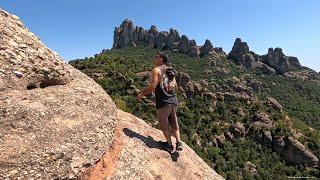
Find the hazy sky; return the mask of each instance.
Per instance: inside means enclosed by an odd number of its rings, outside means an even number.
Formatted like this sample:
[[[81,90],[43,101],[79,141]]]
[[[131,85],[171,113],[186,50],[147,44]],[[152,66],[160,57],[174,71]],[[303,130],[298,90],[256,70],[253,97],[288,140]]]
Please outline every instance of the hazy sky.
[[[115,26],[119,26],[125,18],[133,19],[134,24],[149,29],[152,24],[157,26],[158,30],[168,30],[172,27],[178,30],[181,34],[185,34],[191,39],[195,39],[198,45],[202,45],[206,39],[210,39],[215,46],[222,47],[228,53],[231,49],[236,36],[247,42],[251,50],[259,54],[266,54],[269,47],[281,47],[286,55],[298,57],[302,65],[320,71],[320,0],[223,0],[218,1],[212,0],[186,0],[182,1],[168,0],[157,1],[153,0],[124,0],[120,1],[96,0],[85,1],[79,0],[0,0],[0,7],[20,17],[28,28],[39,37],[49,47],[57,52],[66,60],[88,57],[100,52],[103,48],[111,48],[113,43],[113,32]]]

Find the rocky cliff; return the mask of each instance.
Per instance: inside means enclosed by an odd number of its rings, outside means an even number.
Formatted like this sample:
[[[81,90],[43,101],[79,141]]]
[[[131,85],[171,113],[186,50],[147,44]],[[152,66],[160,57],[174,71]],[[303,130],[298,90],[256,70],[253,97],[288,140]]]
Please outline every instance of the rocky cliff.
[[[185,35],[180,35],[178,31],[172,28],[168,31],[159,31],[156,26],[152,25],[149,30],[146,30],[142,27],[135,26],[131,20],[125,19],[120,26],[121,27],[116,27],[114,31],[114,41],[113,48],[119,48],[130,47],[143,46],[157,48],[163,50],[167,50],[165,49],[171,50],[175,52],[180,52],[188,55],[192,57],[198,58],[204,55],[216,55],[217,57],[226,55],[221,48],[214,48],[210,40],[206,40],[204,46],[197,46],[196,41],[192,39],[190,39]]]
[[[0,152],[0,179],[70,179],[77,178],[92,179],[119,178],[140,177],[144,179],[185,179],[189,177],[199,179],[223,179],[215,172],[187,146],[182,152],[169,155],[159,147],[157,141],[163,137],[159,131],[149,126],[141,120],[129,114],[119,111],[111,99],[100,86],[91,79],[65,62],[55,53],[49,49],[32,33],[25,27],[18,17],[10,14],[0,8]]]

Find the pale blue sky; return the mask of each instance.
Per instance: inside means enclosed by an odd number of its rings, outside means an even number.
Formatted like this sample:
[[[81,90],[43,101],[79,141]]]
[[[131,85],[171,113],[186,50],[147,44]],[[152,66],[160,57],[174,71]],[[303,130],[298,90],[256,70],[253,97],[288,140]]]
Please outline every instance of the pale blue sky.
[[[49,47],[54,50],[67,60],[92,56],[103,49],[112,47],[114,27],[119,25],[125,18],[133,19],[134,24],[149,29],[152,23],[157,26],[159,30],[168,30],[172,27],[177,29],[181,34],[185,34],[191,39],[195,39],[198,45],[202,45],[206,39],[210,39],[215,46],[222,47],[228,53],[231,49],[235,38],[239,37],[249,45],[251,50],[259,54],[266,54],[268,47],[281,47],[285,54],[298,57],[303,65],[320,71],[320,0],[226,0],[222,1],[210,0],[186,0],[182,1],[168,0],[157,1],[151,0],[125,0],[119,1],[97,0],[86,1],[82,0],[0,0],[0,7],[20,17],[29,29],[35,33]]]

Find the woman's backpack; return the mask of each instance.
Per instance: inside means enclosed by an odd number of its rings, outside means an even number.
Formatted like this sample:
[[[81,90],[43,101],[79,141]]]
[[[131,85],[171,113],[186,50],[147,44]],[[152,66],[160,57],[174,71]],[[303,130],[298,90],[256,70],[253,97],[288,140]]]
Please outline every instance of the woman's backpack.
[[[177,72],[174,68],[170,67],[166,67],[163,71],[162,75],[161,76],[160,86],[164,94],[168,95],[166,96],[171,96],[176,94],[176,89],[177,85],[176,80]]]

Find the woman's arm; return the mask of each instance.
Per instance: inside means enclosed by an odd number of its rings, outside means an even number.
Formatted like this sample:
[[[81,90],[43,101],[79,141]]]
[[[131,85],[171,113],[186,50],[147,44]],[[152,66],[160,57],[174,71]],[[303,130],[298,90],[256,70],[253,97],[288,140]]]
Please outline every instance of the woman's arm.
[[[160,83],[160,73],[161,73],[159,68],[157,67],[152,70],[152,80],[148,86],[148,87],[142,90],[138,95],[137,99],[140,100],[141,98],[142,97],[153,92],[158,84]]]

